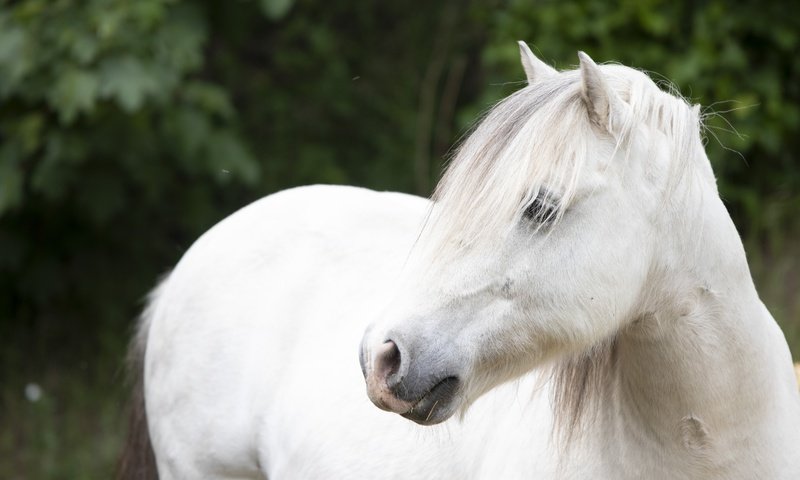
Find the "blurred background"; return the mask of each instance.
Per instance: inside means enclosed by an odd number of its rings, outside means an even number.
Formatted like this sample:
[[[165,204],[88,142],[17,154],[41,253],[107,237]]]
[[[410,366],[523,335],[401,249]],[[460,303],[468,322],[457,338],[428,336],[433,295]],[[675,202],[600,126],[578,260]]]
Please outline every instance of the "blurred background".
[[[579,48],[600,61],[616,61],[653,72],[655,79],[670,79],[689,100],[707,107],[707,149],[719,179],[720,191],[742,235],[761,296],[781,325],[797,358],[800,353],[800,71],[800,13],[796,2],[738,1],[734,7],[721,0],[533,1],[420,1],[392,2],[284,0],[0,0],[0,478],[109,479],[124,431],[125,347],[146,293],[202,232],[235,210],[270,192],[301,184],[334,182],[429,195],[451,146],[492,103],[524,85],[516,40],[525,39],[542,59],[560,69],[575,67]]]

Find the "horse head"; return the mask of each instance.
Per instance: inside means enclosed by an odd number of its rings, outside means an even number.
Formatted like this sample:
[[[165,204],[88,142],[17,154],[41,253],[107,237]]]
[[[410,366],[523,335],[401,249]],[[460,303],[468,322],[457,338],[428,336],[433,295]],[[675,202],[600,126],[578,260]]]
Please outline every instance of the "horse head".
[[[554,359],[593,348],[640,318],[656,301],[652,291],[659,288],[653,273],[671,262],[682,245],[673,229],[685,199],[697,187],[717,192],[699,133],[699,111],[682,99],[660,90],[645,73],[619,65],[598,65],[581,51],[579,69],[559,72],[537,59],[525,44],[519,43],[528,85],[495,105],[460,147],[435,192],[429,218],[409,258],[394,302],[365,332],[360,357],[370,399],[375,405],[421,424],[438,424],[467,407],[484,393]]]

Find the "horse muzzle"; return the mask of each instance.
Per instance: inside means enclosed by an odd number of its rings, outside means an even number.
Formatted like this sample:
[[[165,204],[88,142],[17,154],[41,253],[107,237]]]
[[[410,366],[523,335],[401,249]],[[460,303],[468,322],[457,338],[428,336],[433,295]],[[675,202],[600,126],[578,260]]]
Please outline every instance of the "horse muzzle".
[[[427,361],[423,356],[412,359],[412,355],[404,347],[402,342],[398,343],[393,340],[387,340],[373,349],[368,349],[366,339],[362,343],[360,359],[362,370],[365,377],[368,397],[378,408],[398,414],[421,425],[431,425],[443,422],[452,415],[456,408],[456,402],[461,382],[457,376],[443,373],[450,369],[436,368],[441,366],[441,354]]]

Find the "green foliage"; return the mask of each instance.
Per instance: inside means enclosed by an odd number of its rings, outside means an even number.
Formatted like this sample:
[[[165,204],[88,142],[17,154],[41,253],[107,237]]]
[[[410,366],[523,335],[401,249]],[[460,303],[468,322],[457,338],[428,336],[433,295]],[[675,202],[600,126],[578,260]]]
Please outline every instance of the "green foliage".
[[[127,178],[151,181],[136,172],[142,163],[159,162],[188,166],[197,173],[217,177],[222,168],[239,180],[253,183],[258,175],[258,165],[236,130],[227,91],[193,76],[203,64],[203,46],[207,39],[207,28],[198,8],[166,0],[112,1],[28,1],[3,10],[0,14],[0,94],[4,107],[0,119],[3,140],[0,168],[4,173],[0,212],[7,211],[40,194],[55,202],[80,187],[81,171],[93,162],[115,162]],[[104,218],[119,211],[123,203],[114,208],[105,200],[87,203],[88,215]],[[138,131],[145,142],[126,142],[126,152],[120,152],[117,137]],[[187,149],[173,148],[169,138],[176,136]],[[128,162],[114,161],[122,156],[130,158]],[[193,128],[202,123],[203,131]],[[183,120],[194,116],[191,124]]]
[[[114,265],[136,278],[124,295],[141,295],[141,278],[152,277],[153,260],[173,256],[164,241],[137,246],[131,239],[161,224],[161,235],[170,231],[166,223],[176,223],[172,231],[195,232],[209,224],[218,196],[232,185],[251,185],[258,181],[260,166],[242,137],[228,91],[201,76],[208,31],[202,9],[194,5],[180,4],[167,0],[58,2],[30,0],[0,9],[0,136],[0,213],[3,224],[0,241],[1,288],[10,296],[2,301],[5,314],[0,328],[49,315],[69,317],[71,309],[102,320],[112,310],[118,318],[130,316],[131,307],[112,304],[126,284],[113,278],[120,272]],[[105,301],[99,294],[105,289],[112,290]],[[177,196],[174,187],[187,184]],[[203,189],[191,186],[195,182],[204,183]],[[96,282],[105,285],[93,292]],[[147,274],[139,265],[149,265]]]
[[[119,432],[119,403],[100,403],[75,393],[83,388],[112,395],[120,391],[122,376],[104,375],[85,383],[77,369],[100,362],[114,362],[102,371],[120,372],[120,357],[141,300],[158,275],[173,265],[187,241],[247,199],[261,176],[261,167],[243,134],[230,92],[204,74],[210,32],[204,5],[163,0],[28,0],[0,5],[0,340],[0,384],[4,387],[0,412],[0,424],[4,424],[0,453],[0,477],[49,478],[106,478],[114,451],[84,444],[72,451],[72,438],[81,437],[81,426],[98,432],[101,446],[119,444],[106,438]],[[40,382],[49,396],[36,409],[19,399],[26,382]],[[92,409],[105,412],[102,424],[90,417]],[[103,455],[67,456],[82,449]],[[25,413],[21,421],[14,419],[11,408]],[[63,380],[62,375],[82,383],[73,385]],[[84,419],[70,416],[82,408]]]

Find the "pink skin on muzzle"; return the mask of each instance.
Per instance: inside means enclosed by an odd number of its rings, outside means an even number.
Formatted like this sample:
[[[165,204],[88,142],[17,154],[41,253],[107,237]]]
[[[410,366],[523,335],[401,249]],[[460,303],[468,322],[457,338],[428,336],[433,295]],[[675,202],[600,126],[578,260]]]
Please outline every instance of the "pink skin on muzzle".
[[[372,357],[372,361],[368,363],[366,377],[367,392],[370,399],[376,406],[384,410],[396,413],[405,413],[411,410],[414,403],[398,399],[392,392],[388,384],[388,378],[397,371],[400,364],[400,353],[394,342],[390,340],[377,347]]]

